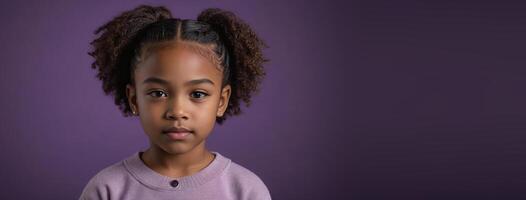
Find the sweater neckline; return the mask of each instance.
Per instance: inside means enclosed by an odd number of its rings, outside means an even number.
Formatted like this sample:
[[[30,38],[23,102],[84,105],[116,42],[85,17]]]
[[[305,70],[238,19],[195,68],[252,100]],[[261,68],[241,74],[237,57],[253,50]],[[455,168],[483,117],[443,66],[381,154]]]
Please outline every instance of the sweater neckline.
[[[221,175],[225,168],[229,165],[231,161],[217,152],[213,151],[210,152],[216,156],[209,165],[194,174],[177,178],[168,177],[157,172],[147,166],[140,158],[142,151],[138,151],[124,160],[124,164],[127,170],[141,183],[153,189],[160,190],[177,191],[195,188]]]

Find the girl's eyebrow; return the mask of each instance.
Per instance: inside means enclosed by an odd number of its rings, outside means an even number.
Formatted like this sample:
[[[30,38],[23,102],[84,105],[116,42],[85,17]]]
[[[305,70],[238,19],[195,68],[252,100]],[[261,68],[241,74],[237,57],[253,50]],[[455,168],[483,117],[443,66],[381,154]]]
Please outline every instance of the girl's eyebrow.
[[[169,85],[169,81],[156,77],[149,77],[143,81],[143,84],[150,83],[158,83],[164,85]],[[206,83],[213,85],[215,85],[214,82],[209,79],[204,78],[202,79],[197,79],[191,80],[185,83],[184,85],[194,85]]]

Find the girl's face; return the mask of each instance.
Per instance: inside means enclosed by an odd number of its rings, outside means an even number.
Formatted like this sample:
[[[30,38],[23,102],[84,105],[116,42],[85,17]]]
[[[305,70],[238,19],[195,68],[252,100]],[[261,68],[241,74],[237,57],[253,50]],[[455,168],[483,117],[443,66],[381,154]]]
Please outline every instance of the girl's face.
[[[231,91],[230,84],[221,89],[223,73],[211,61],[197,53],[178,44],[174,47],[159,50],[149,56],[138,65],[134,74],[135,86],[128,84],[127,89],[127,96],[132,109],[139,114],[143,129],[150,139],[150,143],[170,154],[179,154],[187,152],[197,147],[204,148],[205,140],[212,130],[214,126],[216,118],[223,115],[227,107]],[[188,129],[192,132],[183,138],[175,138],[162,132],[172,127]]]

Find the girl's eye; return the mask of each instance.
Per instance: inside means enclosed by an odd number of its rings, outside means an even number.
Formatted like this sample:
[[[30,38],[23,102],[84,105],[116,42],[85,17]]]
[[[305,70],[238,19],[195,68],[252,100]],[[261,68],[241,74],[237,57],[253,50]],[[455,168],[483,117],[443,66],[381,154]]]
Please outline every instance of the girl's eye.
[[[191,93],[191,96],[194,98],[200,99],[205,97],[209,95],[203,92],[196,91],[196,92]]]
[[[152,96],[153,93],[153,96],[157,98],[159,94],[162,96],[162,94],[167,94],[162,91],[153,91],[147,94],[151,96]]]

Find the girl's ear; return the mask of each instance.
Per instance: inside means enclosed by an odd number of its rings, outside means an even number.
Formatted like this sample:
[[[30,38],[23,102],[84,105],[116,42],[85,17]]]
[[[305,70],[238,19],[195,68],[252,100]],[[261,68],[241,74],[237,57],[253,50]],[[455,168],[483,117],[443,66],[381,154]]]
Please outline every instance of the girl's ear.
[[[126,94],[128,101],[129,104],[132,110],[132,112],[134,112],[138,113],[138,108],[136,94],[136,90],[134,86],[130,84],[127,84],[126,89]]]
[[[228,106],[229,99],[231,94],[231,87],[230,85],[226,85],[222,90],[219,102],[219,107],[217,112],[217,116],[220,117],[222,117]]]

